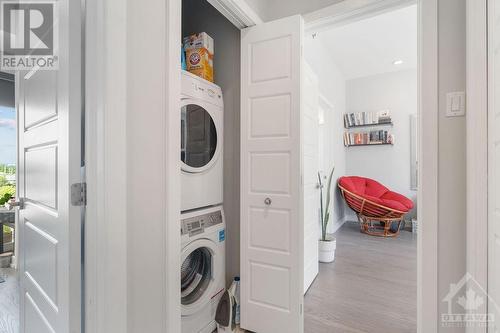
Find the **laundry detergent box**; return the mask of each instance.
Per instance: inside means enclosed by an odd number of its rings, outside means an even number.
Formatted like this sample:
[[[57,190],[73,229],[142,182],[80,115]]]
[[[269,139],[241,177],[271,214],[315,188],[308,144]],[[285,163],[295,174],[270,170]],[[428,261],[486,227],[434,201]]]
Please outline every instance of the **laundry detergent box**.
[[[214,71],[213,67],[214,47],[214,41],[207,33],[203,32],[201,33],[195,34],[185,37],[183,41],[186,54],[187,70],[192,73],[205,79],[211,82],[214,82]]]
[[[213,60],[213,56],[207,52],[207,50],[203,48],[199,49],[190,49],[186,50],[187,70],[188,71],[202,78],[211,82],[214,82]]]

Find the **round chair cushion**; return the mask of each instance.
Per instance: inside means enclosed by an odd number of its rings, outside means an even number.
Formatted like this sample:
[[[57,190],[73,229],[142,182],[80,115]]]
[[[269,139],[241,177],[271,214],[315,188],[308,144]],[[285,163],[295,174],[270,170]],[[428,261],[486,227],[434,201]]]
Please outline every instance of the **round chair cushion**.
[[[403,212],[409,212],[414,206],[413,201],[406,197],[398,193],[392,191],[380,183],[372,179],[358,176],[346,176],[339,179],[339,185],[346,190],[374,203],[385,207]]]

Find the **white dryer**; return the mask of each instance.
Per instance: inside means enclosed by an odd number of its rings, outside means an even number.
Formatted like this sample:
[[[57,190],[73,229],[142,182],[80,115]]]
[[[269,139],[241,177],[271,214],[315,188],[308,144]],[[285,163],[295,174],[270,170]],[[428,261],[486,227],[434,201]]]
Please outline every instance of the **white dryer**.
[[[182,245],[181,260],[181,333],[211,333],[216,329],[215,316],[217,305],[225,289],[225,221],[222,206],[217,206],[181,214],[181,239]]]
[[[223,113],[223,100],[221,88],[216,85],[185,71],[182,71],[181,80],[181,151],[180,155],[181,161],[181,211],[191,210],[221,204],[223,200]]]

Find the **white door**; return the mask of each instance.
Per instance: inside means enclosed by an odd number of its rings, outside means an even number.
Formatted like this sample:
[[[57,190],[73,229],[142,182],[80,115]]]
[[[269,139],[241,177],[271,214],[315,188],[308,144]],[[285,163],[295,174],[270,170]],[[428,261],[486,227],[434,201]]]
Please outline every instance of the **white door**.
[[[20,72],[17,76],[18,102],[18,128],[19,132],[18,151],[18,198],[24,202],[24,207],[19,212],[20,242],[20,324],[22,333],[51,333],[80,332],[81,318],[81,252],[80,247],[81,207],[71,205],[70,188],[72,184],[81,182],[81,97],[80,24],[80,1],[59,0],[58,4],[59,44],[59,71],[41,70],[33,72]]]
[[[242,31],[241,52],[242,56],[241,107],[241,327],[259,333],[272,333],[281,332],[294,333],[303,331],[303,247],[304,241],[301,161],[301,51],[303,35],[303,21],[299,15],[247,28]]]
[[[500,332],[500,312],[498,308],[500,304],[500,88],[500,0],[490,0],[488,6],[490,28],[488,29],[489,33],[489,83],[488,148],[488,216],[489,224],[488,231],[489,235],[488,266],[488,290],[489,296],[488,313],[494,314],[496,321],[490,328],[489,332]]]
[[[319,272],[318,253],[319,225],[320,212],[318,180],[319,162],[319,93],[318,80],[316,75],[308,64],[304,62],[303,89],[303,109],[302,122],[303,150],[302,154],[303,162],[303,174],[304,179],[303,184],[304,206],[304,292],[305,294]]]

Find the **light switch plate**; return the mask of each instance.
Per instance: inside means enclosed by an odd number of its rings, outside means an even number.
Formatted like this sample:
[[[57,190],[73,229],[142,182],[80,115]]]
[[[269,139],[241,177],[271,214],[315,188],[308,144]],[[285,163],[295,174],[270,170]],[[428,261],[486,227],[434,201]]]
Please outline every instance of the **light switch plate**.
[[[448,117],[458,117],[465,116],[465,108],[466,102],[465,100],[466,96],[465,92],[452,92],[447,94],[447,98],[446,115]]]

